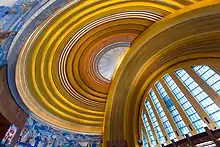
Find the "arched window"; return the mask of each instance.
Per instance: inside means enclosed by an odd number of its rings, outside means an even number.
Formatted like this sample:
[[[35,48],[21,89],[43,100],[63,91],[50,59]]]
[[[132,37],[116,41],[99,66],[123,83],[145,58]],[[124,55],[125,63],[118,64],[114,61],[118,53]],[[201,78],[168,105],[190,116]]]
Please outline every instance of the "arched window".
[[[144,147],[149,146],[155,146],[158,144],[163,144],[165,145],[171,143],[171,140],[176,141],[180,140],[186,137],[185,135],[187,134],[191,136],[205,131],[204,127],[208,127],[214,129],[220,128],[220,105],[219,101],[220,89],[220,77],[218,73],[213,69],[207,65],[200,65],[186,66],[186,63],[182,68],[180,63],[180,66],[175,66],[163,72],[156,78],[152,82],[148,87],[146,91],[142,114],[142,118],[144,126],[142,126],[142,131],[143,143]],[[147,139],[149,141],[147,144]]]

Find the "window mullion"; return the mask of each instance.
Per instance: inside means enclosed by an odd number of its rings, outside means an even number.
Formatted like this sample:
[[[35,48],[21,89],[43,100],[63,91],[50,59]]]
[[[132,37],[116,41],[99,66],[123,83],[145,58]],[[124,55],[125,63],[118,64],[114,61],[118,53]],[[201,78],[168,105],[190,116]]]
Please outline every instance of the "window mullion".
[[[208,66],[212,68],[211,69],[217,73],[220,73],[220,66],[218,65],[210,65]]]

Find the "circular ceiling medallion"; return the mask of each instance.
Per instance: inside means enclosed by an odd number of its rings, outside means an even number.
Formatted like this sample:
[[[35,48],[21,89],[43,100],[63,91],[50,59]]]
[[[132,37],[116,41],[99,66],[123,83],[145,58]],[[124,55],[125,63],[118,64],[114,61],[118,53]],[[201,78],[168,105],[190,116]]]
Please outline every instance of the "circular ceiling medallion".
[[[117,66],[117,63],[118,65],[120,60],[121,55],[125,52],[128,47],[124,46],[120,46],[122,47],[116,47],[112,49],[109,50],[103,54],[98,62],[98,70],[101,75],[102,76],[108,80],[110,81],[115,70]]]

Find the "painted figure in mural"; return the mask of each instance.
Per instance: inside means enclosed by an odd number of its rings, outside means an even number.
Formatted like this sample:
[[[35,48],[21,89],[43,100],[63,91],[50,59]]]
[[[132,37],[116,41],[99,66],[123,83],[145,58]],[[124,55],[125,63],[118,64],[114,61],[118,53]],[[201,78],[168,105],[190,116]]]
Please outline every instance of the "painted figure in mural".
[[[45,136],[44,140],[44,144],[43,147],[47,147],[48,145],[48,140]]]
[[[18,140],[17,143],[18,145],[21,141],[22,142],[23,137],[23,135],[24,137],[27,132],[27,128],[23,128],[23,130],[21,132]]]
[[[86,147],[91,147],[91,143],[88,143]]]
[[[27,138],[25,143],[27,147],[29,146],[30,142],[30,141],[33,137],[33,131],[32,131]]]
[[[12,32],[13,31],[2,31],[0,28],[0,43],[5,39],[7,39],[10,35]]]
[[[8,133],[7,139],[6,140],[6,144],[10,144],[10,142],[13,136],[11,133]]]
[[[56,138],[55,138],[52,144],[52,147],[56,147]]]
[[[34,147],[38,147],[39,142],[40,144],[41,138],[41,133],[35,138],[35,142]]]
[[[91,146],[92,147],[97,147],[96,144],[96,142],[94,141]]]

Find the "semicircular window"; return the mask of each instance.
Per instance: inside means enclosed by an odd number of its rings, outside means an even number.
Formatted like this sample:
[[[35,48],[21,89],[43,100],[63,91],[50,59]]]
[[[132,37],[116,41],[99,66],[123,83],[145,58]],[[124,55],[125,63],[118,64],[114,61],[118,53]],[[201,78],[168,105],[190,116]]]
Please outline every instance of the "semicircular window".
[[[164,75],[157,77],[156,81],[147,89],[146,97],[144,97],[145,101],[142,112],[142,122],[143,122],[141,127],[142,137],[144,147],[151,146],[156,146],[157,144],[161,144],[165,145],[169,144],[173,141],[177,141],[186,138],[187,135],[190,136],[204,132],[206,127],[213,129],[220,129],[220,98],[219,100],[220,92],[220,75],[216,69],[206,65],[195,65],[197,66],[192,66],[174,69]]]

